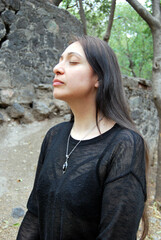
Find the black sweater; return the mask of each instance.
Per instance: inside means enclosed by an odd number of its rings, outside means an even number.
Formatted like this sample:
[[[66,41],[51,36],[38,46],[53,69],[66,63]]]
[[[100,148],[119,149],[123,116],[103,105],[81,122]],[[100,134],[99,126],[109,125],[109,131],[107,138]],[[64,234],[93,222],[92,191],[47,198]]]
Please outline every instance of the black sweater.
[[[67,140],[72,126],[72,122],[65,122],[55,126],[48,131],[42,145],[37,170],[34,186],[27,205],[28,210],[21,225],[18,235],[17,240],[115,240],[135,240],[140,220],[143,212],[146,195],[145,164],[144,141],[136,132],[121,127],[116,123],[113,128],[99,136],[88,140],[83,140],[73,152],[69,159],[69,164],[65,174],[62,173],[62,167],[65,159]],[[69,153],[78,141],[70,137],[69,148]]]

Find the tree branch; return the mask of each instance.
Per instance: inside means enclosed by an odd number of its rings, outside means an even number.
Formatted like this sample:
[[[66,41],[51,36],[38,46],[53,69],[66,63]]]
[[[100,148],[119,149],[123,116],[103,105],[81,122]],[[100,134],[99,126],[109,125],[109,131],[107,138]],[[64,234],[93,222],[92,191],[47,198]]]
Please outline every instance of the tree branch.
[[[154,15],[159,21],[159,18],[161,13],[160,10],[161,12],[160,7],[160,0],[152,0],[153,17]]]
[[[56,6],[60,6],[58,5],[63,1],[61,0],[50,0],[48,1],[52,3]]]
[[[160,25],[161,25],[159,20],[155,17],[150,14],[137,0],[126,0],[135,10],[147,23],[151,29],[154,29],[156,27],[160,27]],[[157,1],[158,3],[158,0],[157,0],[153,1],[153,2]],[[158,7],[159,9],[159,6]]]
[[[103,40],[107,42],[109,41],[110,36],[113,22],[115,9],[116,4],[116,0],[112,0],[112,2],[110,12],[109,20],[107,30],[106,32]]]
[[[81,20],[82,21],[84,34],[87,35],[86,19],[83,7],[82,0],[79,0],[79,12]]]

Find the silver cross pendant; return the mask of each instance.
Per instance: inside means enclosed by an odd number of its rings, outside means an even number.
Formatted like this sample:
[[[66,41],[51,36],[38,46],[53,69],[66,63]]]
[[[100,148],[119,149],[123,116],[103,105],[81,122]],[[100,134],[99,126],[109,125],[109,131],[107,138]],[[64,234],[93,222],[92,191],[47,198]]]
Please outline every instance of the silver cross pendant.
[[[62,167],[63,171],[63,175],[66,171],[68,166],[68,161],[69,157],[70,156],[66,155],[66,160],[64,164],[63,165],[63,169]]]
[[[63,175],[65,173],[68,166],[68,164],[66,160],[64,164],[63,165],[63,169],[62,167],[63,171]]]

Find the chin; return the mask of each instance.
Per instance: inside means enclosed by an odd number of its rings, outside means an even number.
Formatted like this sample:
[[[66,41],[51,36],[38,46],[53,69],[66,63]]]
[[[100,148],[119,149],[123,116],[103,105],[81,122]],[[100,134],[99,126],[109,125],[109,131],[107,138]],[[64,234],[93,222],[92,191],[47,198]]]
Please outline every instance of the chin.
[[[64,95],[59,92],[59,94],[57,91],[53,91],[53,97],[56,99],[65,101],[65,99]]]

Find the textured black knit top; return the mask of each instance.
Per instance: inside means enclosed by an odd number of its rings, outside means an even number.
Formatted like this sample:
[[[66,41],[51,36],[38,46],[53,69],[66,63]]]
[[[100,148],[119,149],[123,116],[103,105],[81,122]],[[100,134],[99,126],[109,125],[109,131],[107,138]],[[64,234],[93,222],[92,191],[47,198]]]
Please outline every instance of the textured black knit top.
[[[48,131],[42,145],[37,170],[34,186],[27,205],[28,211],[21,225],[17,240],[111,240],[135,240],[140,220],[143,212],[146,195],[145,164],[144,142],[140,135],[131,130],[120,127],[117,123],[108,131],[97,137],[87,140],[83,140],[73,152],[69,159],[67,171],[63,174],[62,169],[65,159],[67,140],[72,126],[72,122],[65,122],[55,126]],[[69,153],[78,141],[71,137],[69,144]]]

